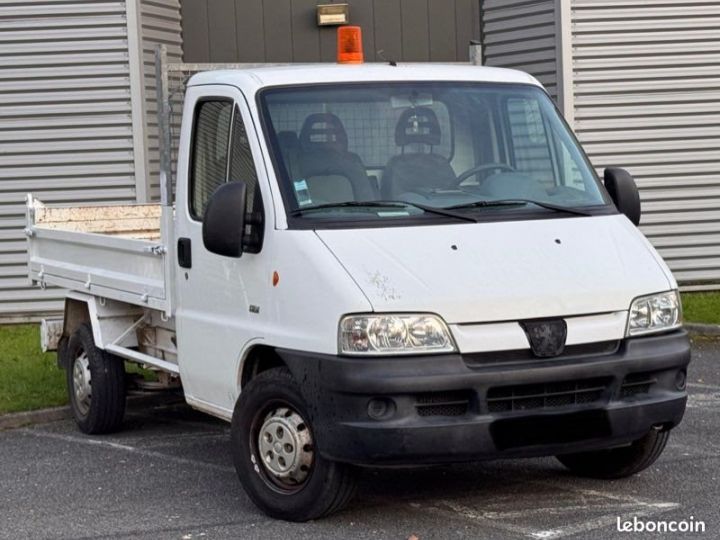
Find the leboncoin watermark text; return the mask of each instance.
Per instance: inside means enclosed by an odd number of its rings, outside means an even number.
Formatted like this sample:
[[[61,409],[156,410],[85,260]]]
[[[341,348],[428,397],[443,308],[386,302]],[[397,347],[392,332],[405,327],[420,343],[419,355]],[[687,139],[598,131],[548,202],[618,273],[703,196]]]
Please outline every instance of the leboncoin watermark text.
[[[701,533],[705,533],[705,522],[697,520],[692,516],[684,520],[646,520],[640,519],[636,516],[631,520],[623,520],[617,516],[617,530],[621,532],[646,533],[673,533],[678,532]]]

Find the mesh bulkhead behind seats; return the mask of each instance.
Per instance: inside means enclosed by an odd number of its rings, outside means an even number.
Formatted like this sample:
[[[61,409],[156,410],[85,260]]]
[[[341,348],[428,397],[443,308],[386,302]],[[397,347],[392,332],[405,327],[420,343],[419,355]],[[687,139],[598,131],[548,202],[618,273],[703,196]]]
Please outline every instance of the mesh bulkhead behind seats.
[[[434,111],[426,107],[417,107],[404,110],[397,123],[395,135],[396,145],[402,148],[403,153],[390,159],[385,169],[381,188],[383,198],[389,200],[403,199],[403,194],[410,193],[420,194],[437,189],[450,189],[456,187],[456,176],[448,160],[443,156],[433,153],[433,149],[441,143],[442,136],[439,121]],[[411,145],[422,148],[419,152],[407,152],[407,147]],[[425,152],[423,147],[429,147],[429,152]]]
[[[361,159],[358,155],[348,151],[348,136],[342,123],[336,115],[328,113],[317,113],[309,115],[305,120],[299,138],[299,152],[296,177],[306,180],[313,204],[349,201],[364,201],[376,199],[376,195]]]

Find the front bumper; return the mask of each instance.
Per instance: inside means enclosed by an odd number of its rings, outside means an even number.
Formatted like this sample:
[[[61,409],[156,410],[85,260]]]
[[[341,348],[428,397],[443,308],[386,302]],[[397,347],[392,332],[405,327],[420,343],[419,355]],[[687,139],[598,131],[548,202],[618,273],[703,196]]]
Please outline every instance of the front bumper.
[[[401,465],[476,460],[507,457],[553,455],[622,445],[641,437],[656,425],[669,430],[681,421],[686,405],[685,371],[690,359],[689,338],[683,329],[668,334],[623,340],[612,349],[588,354],[582,352],[553,359],[509,359],[499,352],[498,357],[456,354],[384,358],[364,358],[323,355],[287,350],[278,351],[301,386],[311,419],[318,450],[328,459],[366,465]]]

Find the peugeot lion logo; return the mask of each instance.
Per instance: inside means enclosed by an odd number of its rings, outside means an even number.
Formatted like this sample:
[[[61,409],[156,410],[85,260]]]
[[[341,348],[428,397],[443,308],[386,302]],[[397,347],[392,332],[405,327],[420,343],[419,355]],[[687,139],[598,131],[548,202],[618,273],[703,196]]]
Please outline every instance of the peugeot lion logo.
[[[535,356],[543,358],[560,356],[563,353],[565,346],[567,334],[567,327],[566,322],[562,319],[556,319],[554,320],[532,321],[525,321],[520,323],[530,343],[532,351]]]

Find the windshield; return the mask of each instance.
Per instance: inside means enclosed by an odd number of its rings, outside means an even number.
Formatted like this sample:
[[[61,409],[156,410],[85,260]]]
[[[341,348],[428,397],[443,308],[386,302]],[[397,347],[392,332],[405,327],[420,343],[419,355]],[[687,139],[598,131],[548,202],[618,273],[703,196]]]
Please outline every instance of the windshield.
[[[608,201],[581,149],[549,98],[541,89],[527,85],[440,82],[436,83],[375,83],[286,87],[262,91],[260,101],[285,204],[292,219],[320,221],[394,220],[406,218],[465,218],[533,211],[555,218],[558,211],[569,215],[590,214],[593,207],[606,208]]]

